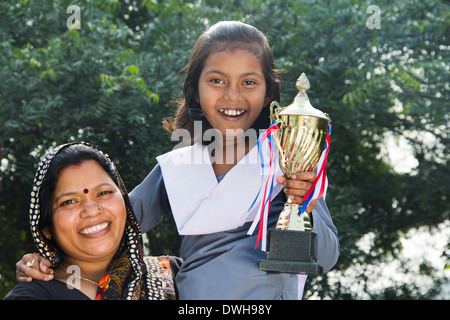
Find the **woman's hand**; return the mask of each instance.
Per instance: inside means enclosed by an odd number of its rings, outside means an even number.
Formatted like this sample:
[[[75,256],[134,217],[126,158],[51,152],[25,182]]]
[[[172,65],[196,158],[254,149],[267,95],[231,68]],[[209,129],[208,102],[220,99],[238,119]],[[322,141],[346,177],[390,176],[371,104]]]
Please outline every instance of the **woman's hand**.
[[[53,279],[53,270],[49,268],[50,266],[50,261],[36,253],[31,254],[25,254],[20,261],[16,263],[16,274],[18,282],[30,282],[34,279],[39,280],[48,281]]]
[[[277,177],[276,181],[284,186],[284,191],[290,200],[291,198],[292,203],[301,205],[303,202],[302,200],[311,187],[316,177],[315,172],[301,172],[292,176],[292,179],[287,179],[283,176]],[[317,200],[312,200],[305,211],[311,216],[311,212],[316,206]]]

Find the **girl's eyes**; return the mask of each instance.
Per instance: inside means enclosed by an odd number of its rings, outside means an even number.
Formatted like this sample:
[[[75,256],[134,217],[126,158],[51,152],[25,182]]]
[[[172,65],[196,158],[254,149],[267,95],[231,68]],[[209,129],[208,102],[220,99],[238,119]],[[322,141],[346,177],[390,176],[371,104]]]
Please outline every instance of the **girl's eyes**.
[[[212,83],[217,84],[223,84],[224,82],[220,79],[213,79],[209,81]]]
[[[256,84],[256,82],[251,80],[246,80],[248,81],[244,81],[244,85],[252,85]]]
[[[255,85],[256,83],[255,81],[251,80],[244,80],[242,84],[246,86],[248,86]],[[210,82],[214,84],[224,84],[224,81],[220,79],[211,79]]]

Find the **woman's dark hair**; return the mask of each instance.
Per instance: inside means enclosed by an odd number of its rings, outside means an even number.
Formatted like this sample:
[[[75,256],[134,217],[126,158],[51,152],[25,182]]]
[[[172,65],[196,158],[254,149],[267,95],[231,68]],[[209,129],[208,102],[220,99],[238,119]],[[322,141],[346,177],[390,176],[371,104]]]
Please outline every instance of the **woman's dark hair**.
[[[39,227],[41,231],[46,226],[50,226],[52,221],[51,198],[56,186],[60,172],[65,168],[72,165],[78,165],[87,160],[94,160],[107,172],[117,186],[119,186],[119,178],[113,163],[100,151],[87,145],[81,144],[73,144],[63,148],[55,155],[50,164],[41,186],[39,196],[41,215],[39,222]]]
[[[188,65],[182,71],[187,70],[182,93],[182,97],[179,101],[177,110],[174,118],[164,121],[164,127],[170,132],[180,128],[187,129],[194,138],[194,121],[201,120],[203,133],[212,127],[204,116],[203,112],[200,105],[197,101],[198,93],[198,82],[206,60],[212,54],[228,50],[233,51],[239,49],[250,52],[261,58],[262,67],[266,83],[267,93],[271,100],[280,101],[280,88],[278,72],[275,68],[272,52],[270,48],[269,43],[265,35],[255,27],[238,21],[223,21],[214,25],[199,37],[192,51]],[[259,133],[259,129],[267,129],[270,124],[269,115],[269,107],[265,106],[260,115],[252,126]]]

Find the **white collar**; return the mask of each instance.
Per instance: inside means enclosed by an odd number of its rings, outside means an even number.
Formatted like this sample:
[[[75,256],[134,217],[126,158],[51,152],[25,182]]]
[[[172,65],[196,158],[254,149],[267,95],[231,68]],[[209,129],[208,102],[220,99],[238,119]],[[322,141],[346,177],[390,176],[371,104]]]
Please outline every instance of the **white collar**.
[[[263,180],[261,162],[258,153],[258,147],[254,147],[245,157],[228,172],[219,184],[212,167],[207,147],[198,143],[191,146],[178,149],[159,156],[157,160],[161,168],[170,204],[179,234],[183,235],[206,234],[230,230],[242,226],[245,222],[253,220],[260,208],[263,193],[259,194],[258,199],[254,202],[255,198],[258,194]],[[262,150],[265,164],[270,151],[267,144],[263,144]],[[283,186],[275,182],[272,199],[280,192]],[[275,178],[283,174],[276,161]]]

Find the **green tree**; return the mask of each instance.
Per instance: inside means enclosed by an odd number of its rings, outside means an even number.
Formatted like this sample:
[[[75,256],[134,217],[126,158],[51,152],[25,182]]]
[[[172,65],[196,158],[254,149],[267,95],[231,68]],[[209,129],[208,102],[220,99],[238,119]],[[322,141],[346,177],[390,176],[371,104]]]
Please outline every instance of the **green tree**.
[[[156,60],[151,50],[142,49],[138,33],[126,24],[120,15],[119,4],[113,1],[107,2],[86,1],[78,3],[81,9],[81,28],[68,30],[66,22],[70,15],[65,12],[71,1],[48,2],[34,1],[9,1],[0,3],[2,20],[1,24],[0,93],[1,124],[0,139],[0,157],[2,161],[0,221],[2,225],[0,245],[2,284],[9,286],[16,278],[11,268],[22,253],[34,251],[28,232],[27,216],[30,186],[37,163],[49,148],[58,144],[74,140],[89,141],[109,153],[118,166],[129,188],[134,187],[147,173],[154,163],[154,156],[163,150],[168,138],[161,134],[159,122],[164,113],[159,103],[160,88],[168,84],[168,80],[158,76],[160,67],[157,60],[162,60],[162,52]],[[175,70],[167,70],[165,74],[174,74]]]
[[[71,140],[89,141],[109,153],[118,166],[129,190],[138,184],[153,167],[156,156],[171,149],[170,137],[161,129],[161,120],[172,113],[172,100],[178,96],[183,76],[177,74],[186,64],[195,40],[207,27],[221,20],[240,20],[253,25],[266,33],[271,43],[278,68],[282,69],[282,105],[288,105],[296,93],[294,82],[305,71],[312,85],[308,93],[314,106],[330,114],[334,123],[328,173],[330,182],[327,202],[340,235],[341,255],[338,264],[330,274],[309,279],[305,296],[339,299],[379,298],[433,298],[439,293],[443,279],[438,277],[433,267],[425,263],[420,266],[418,273],[434,281],[436,285],[424,293],[413,283],[394,282],[384,289],[373,291],[369,284],[374,275],[373,269],[390,259],[400,259],[401,240],[412,228],[428,228],[432,233],[438,224],[449,220],[447,188],[449,184],[448,154],[449,52],[449,5],[443,1],[377,1],[375,8],[369,1],[299,1],[295,0],[203,1],[133,1],[129,0],[77,1],[81,13],[80,29],[69,30],[66,24],[70,1],[7,0],[0,3],[0,158],[0,295],[6,293],[15,281],[14,264],[24,253],[34,251],[28,231],[27,218],[30,187],[38,160],[52,146]],[[412,147],[419,165],[405,173],[394,171],[385,144],[388,137],[406,140]],[[177,253],[178,243],[173,222],[169,219],[149,234],[152,252]],[[358,291],[344,281],[353,269],[359,272]],[[403,274],[415,274],[404,261],[400,261]],[[370,248],[362,250],[358,242],[370,237]]]
[[[409,230],[423,225],[434,226],[449,219],[447,188],[449,184],[448,157],[445,151],[449,144],[447,133],[449,104],[448,48],[449,15],[448,4],[434,1],[377,1],[380,11],[380,29],[370,29],[365,25],[373,12],[367,10],[371,3],[367,1],[332,1],[308,2],[284,1],[278,6],[270,6],[272,12],[255,17],[256,24],[264,24],[273,44],[275,56],[279,58],[279,64],[285,71],[283,78],[283,98],[294,97],[295,89],[291,86],[301,70],[307,73],[312,84],[309,94],[314,105],[330,114],[333,121],[333,130],[329,176],[331,184],[327,201],[340,232],[341,256],[337,269],[343,271],[356,264],[367,265],[376,264],[398,251],[400,237]],[[387,133],[397,138],[405,137],[414,149],[414,155],[420,164],[412,172],[405,174],[396,173],[386,158],[385,143]],[[325,276],[320,282],[313,281],[311,286],[321,297],[340,298],[360,296],[341,285],[331,289]],[[369,255],[357,247],[357,240],[369,233],[374,233],[373,244]],[[406,286],[398,296],[421,298],[417,288]],[[432,144],[423,140],[425,134],[432,136]],[[367,293],[374,298],[383,297],[383,293]],[[387,288],[385,297],[394,298],[388,291],[397,291]],[[431,297],[437,291],[430,291],[425,297]],[[433,272],[426,272],[433,279]],[[365,281],[363,273],[359,281]]]

